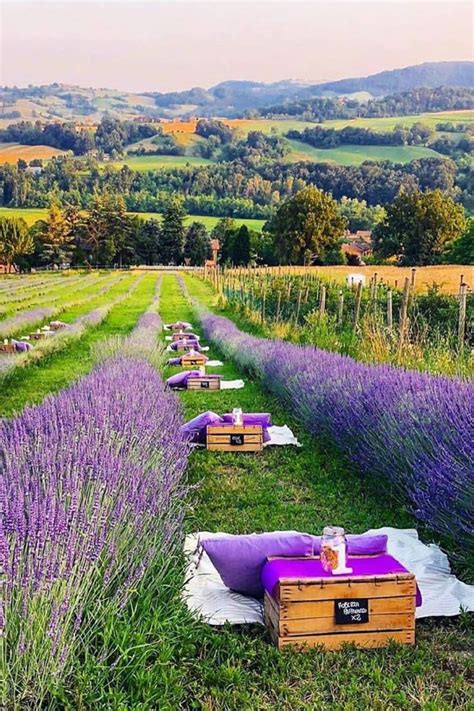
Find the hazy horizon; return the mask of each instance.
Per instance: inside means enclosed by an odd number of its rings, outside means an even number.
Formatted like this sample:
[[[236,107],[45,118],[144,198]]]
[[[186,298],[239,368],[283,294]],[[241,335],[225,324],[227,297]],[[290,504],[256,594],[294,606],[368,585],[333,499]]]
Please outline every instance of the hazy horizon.
[[[208,87],[225,80],[248,80],[268,82],[290,79],[312,83],[366,75],[430,61],[463,61],[472,59],[472,6],[470,2],[433,2],[429,0],[399,0],[395,2],[339,1],[225,1],[146,0],[119,2],[111,0],[57,0],[53,2],[18,0],[4,0],[1,5],[1,50],[0,83],[7,86],[58,83],[133,92],[182,90],[197,86]]]

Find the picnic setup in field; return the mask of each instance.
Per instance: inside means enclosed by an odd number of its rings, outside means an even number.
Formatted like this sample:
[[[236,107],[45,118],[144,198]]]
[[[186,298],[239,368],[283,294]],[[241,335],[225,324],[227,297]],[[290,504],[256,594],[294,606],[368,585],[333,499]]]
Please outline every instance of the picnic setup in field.
[[[119,661],[116,639],[137,615],[137,635],[149,635],[145,655],[156,655],[166,640],[175,639],[174,662],[188,680],[179,658],[189,633],[213,654],[224,654],[223,664],[243,664],[254,644],[263,663],[274,664],[277,653],[293,674],[328,652],[337,668],[363,662],[374,676],[378,665],[386,669],[408,649],[415,666],[425,656],[449,653],[433,649],[431,620],[449,624],[462,631],[466,615],[474,610],[474,585],[470,584],[468,551],[472,534],[471,469],[472,383],[380,365],[369,365],[312,346],[259,336],[241,316],[233,322],[218,290],[203,275],[136,272],[110,284],[112,295],[93,284],[89,303],[64,309],[64,321],[45,314],[23,338],[23,317],[0,349],[0,360],[22,358],[18,344],[36,357],[1,371],[3,418],[0,422],[1,487],[8,492],[0,518],[4,588],[2,628],[6,663],[6,683],[11,697],[27,704],[32,697],[49,700],[59,678],[75,679],[84,651]],[[375,470],[387,499],[377,501],[368,475]],[[111,629],[105,653],[97,646],[96,629]],[[151,610],[160,617],[156,631],[147,632]],[[462,552],[445,535],[453,524]],[[43,344],[55,342],[55,349],[41,351]],[[168,615],[178,631],[166,628]],[[460,693],[467,698],[459,670]],[[161,672],[150,669],[155,684]],[[59,377],[52,389],[50,373]],[[241,662],[232,654],[237,644]],[[427,673],[436,679],[435,664]]]

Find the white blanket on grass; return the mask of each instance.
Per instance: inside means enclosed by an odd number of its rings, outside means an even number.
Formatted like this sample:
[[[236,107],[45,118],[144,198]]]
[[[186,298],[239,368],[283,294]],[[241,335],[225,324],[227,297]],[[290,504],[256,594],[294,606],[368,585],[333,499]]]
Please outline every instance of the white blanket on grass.
[[[456,578],[451,572],[448,558],[436,544],[426,545],[419,540],[417,531],[413,529],[399,529],[388,527],[368,530],[365,535],[387,534],[388,538],[388,552],[403,564],[410,572],[414,573],[423,599],[422,605],[416,609],[416,618],[458,615],[462,610],[474,611],[474,585],[467,585]],[[263,625],[263,606],[261,601],[230,591],[224,584],[218,572],[205,552],[197,552],[197,543],[199,538],[216,536],[216,533],[202,532],[186,536],[184,549],[188,562],[183,596],[188,607],[194,616],[211,625],[258,623]]]
[[[219,360],[208,360],[205,365],[207,366],[205,367],[214,367],[223,366],[223,362]]]
[[[228,381],[221,380],[220,387],[221,390],[228,390],[241,389],[243,388],[245,384],[243,380],[239,379],[236,380]],[[209,363],[206,364],[209,365]]]
[[[182,324],[182,328],[186,330],[192,329],[193,328],[192,324],[191,324],[187,322],[179,322]],[[163,328],[166,332],[167,331],[171,330],[171,326],[169,325],[164,325]]]

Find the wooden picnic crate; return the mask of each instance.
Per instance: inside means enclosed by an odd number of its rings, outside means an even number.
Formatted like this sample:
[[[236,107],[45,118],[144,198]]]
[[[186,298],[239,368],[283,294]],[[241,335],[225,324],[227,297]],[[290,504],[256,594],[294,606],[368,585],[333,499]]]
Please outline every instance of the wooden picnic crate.
[[[45,333],[44,332],[36,333],[37,332],[29,334],[30,341],[31,340],[39,340],[45,337]]]
[[[206,442],[207,449],[216,451],[239,452],[260,452],[263,448],[263,429],[261,425],[211,425],[207,427]]]
[[[178,331],[182,332],[183,330],[183,326],[175,324],[172,324],[170,327],[172,332]]]
[[[207,361],[207,357],[202,354],[198,353],[192,355],[188,353],[181,357],[181,366],[184,368],[191,368],[197,366],[205,365]]]
[[[221,379],[215,377],[197,376],[188,378],[187,383],[187,390],[220,390]]]
[[[408,645],[415,644],[415,631],[416,583],[414,575],[409,572],[376,576],[339,576],[332,578],[280,579],[274,598],[265,592],[264,609],[265,623],[273,642],[280,648],[290,645],[302,648],[320,645],[329,650],[338,650],[343,643],[353,643],[360,648],[373,648],[387,646],[391,640]]]
[[[12,353],[16,352],[16,348],[14,344],[9,344],[11,343],[6,344],[2,343],[0,345],[0,352],[3,353]]]
[[[189,334],[187,334],[181,331],[176,331],[172,333],[172,342],[174,342],[180,340],[186,339],[187,336],[189,336]]]
[[[180,352],[184,352],[192,350],[194,350],[196,346],[196,342],[194,341],[190,341],[189,343],[177,345],[177,351]]]

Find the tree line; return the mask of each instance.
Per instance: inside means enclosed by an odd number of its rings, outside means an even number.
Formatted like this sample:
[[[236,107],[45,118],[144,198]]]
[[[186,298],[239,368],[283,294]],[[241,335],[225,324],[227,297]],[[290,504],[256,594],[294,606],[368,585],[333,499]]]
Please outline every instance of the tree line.
[[[435,133],[430,127],[420,122],[417,122],[407,128],[402,125],[395,127],[393,131],[380,132],[372,129],[354,126],[347,126],[341,129],[327,128],[320,126],[308,127],[301,131],[294,129],[287,132],[286,136],[291,139],[296,139],[318,148],[331,148],[343,145],[389,145],[393,146],[414,145],[421,145],[426,146]]]

